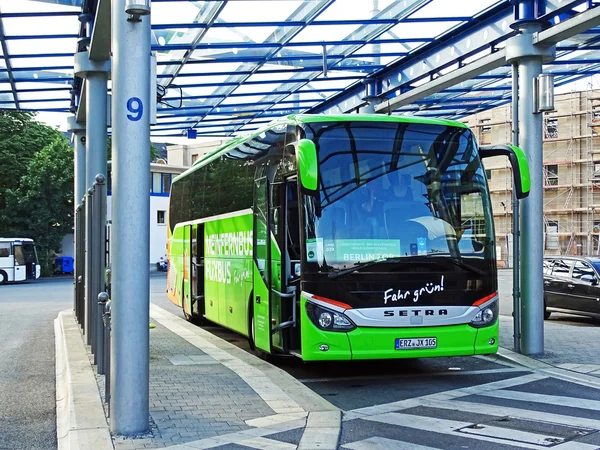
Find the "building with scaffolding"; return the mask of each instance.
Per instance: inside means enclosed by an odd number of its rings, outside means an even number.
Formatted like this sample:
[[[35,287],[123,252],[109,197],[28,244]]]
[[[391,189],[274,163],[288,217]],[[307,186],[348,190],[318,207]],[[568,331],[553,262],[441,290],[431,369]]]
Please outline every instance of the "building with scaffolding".
[[[555,101],[555,111],[544,114],[543,170],[544,188],[544,248],[546,254],[568,254],[573,255],[600,254],[600,90],[590,89],[585,91],[557,95]],[[486,159],[485,165],[494,211],[499,264],[510,266],[512,258],[512,177],[510,165],[506,158],[499,157]],[[511,104],[503,106],[467,117],[463,120],[476,134],[480,145],[510,143],[512,139],[512,121]]]

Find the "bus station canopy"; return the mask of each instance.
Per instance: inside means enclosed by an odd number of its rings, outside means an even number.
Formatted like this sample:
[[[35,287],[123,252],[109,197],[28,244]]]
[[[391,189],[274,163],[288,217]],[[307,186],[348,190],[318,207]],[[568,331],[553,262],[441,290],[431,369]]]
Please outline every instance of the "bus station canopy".
[[[153,0],[151,5],[152,47],[157,59],[158,122],[151,130],[152,137],[186,136],[192,129],[197,136],[231,136],[253,130],[274,118],[293,113],[356,112],[370,99],[378,102],[377,112],[458,119],[511,101],[511,66],[506,64],[504,50],[507,39],[514,35],[514,2],[510,0],[210,0]],[[81,98],[82,81],[74,75],[74,54],[89,47],[93,24],[110,0],[0,0],[0,108],[75,114]],[[552,74],[558,87],[600,72],[600,6],[589,0],[538,0],[541,43],[556,44],[556,60],[545,65],[544,71]]]

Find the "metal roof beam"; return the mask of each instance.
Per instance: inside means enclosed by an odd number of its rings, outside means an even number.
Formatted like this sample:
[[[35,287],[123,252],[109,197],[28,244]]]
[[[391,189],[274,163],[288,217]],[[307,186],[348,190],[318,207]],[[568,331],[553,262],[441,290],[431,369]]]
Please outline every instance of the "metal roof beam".
[[[512,9],[508,2],[492,8],[476,17],[468,24],[464,25],[440,38],[434,46],[429,46],[390,66],[379,74],[369,78],[382,83],[386,92],[392,92],[401,88],[408,87],[416,81],[428,77],[442,69],[460,64],[463,60],[476,53],[491,47],[496,43],[505,39],[514,32],[507,25],[512,22]],[[365,105],[365,87],[357,84],[349,88],[342,94],[310,110],[311,113],[337,113],[350,111]]]
[[[472,78],[486,79],[482,74],[506,64],[504,50],[500,50],[460,68],[407,92],[385,101],[381,104],[375,106],[375,112],[389,113],[402,106],[406,105]],[[583,12],[542,32],[538,33],[535,45],[550,45],[578,34],[585,30],[585,27],[592,27],[600,25],[600,7],[594,7]],[[494,75],[491,79],[495,79],[499,77]]]
[[[34,1],[38,1],[38,2],[55,4],[67,6],[81,7],[82,5],[83,0],[32,0]]]
[[[3,20],[0,18],[0,43],[6,68],[9,83],[11,87],[13,97],[15,106],[18,110],[20,108],[18,96],[16,86],[16,82],[13,74],[12,67],[4,30]]]
[[[110,59],[111,45],[111,0],[98,0],[96,7],[96,13],[88,52],[90,61],[104,61]]]

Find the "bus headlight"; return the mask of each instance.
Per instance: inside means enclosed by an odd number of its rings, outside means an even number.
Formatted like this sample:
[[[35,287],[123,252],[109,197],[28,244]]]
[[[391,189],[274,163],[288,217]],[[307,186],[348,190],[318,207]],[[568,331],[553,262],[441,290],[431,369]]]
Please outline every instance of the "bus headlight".
[[[494,324],[498,316],[498,301],[496,300],[491,304],[481,309],[475,316],[470,323],[471,327],[479,328],[486,327]]]
[[[306,310],[309,317],[314,324],[320,329],[327,331],[350,331],[356,328],[356,327],[347,317],[342,314],[307,301],[306,306]]]

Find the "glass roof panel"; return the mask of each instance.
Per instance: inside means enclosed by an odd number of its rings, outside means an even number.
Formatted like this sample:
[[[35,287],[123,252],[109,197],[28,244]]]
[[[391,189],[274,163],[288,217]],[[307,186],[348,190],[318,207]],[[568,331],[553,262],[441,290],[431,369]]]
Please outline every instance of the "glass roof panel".
[[[274,26],[256,26],[254,27],[232,28],[210,28],[206,33],[202,41],[205,43],[221,43],[225,42],[232,43],[250,44],[251,43],[261,43],[266,42],[267,38],[272,35],[278,28]]]
[[[369,0],[365,1],[347,0],[337,0],[319,16],[318,20],[333,20],[337,21],[344,20],[367,20],[370,18],[374,17],[374,2]],[[380,1],[378,5],[378,12],[387,7],[382,5]]]
[[[50,21],[48,17],[8,17],[2,19],[6,36],[37,35],[70,34],[77,34],[79,27],[79,23],[70,16],[53,16]]]
[[[242,127],[246,129],[292,111],[304,111],[350,88],[353,99],[345,104],[350,108],[358,103],[364,90],[361,80],[367,75],[374,76],[387,65],[397,61],[398,67],[387,71],[391,89],[425,84],[430,79],[417,70],[414,79],[409,75],[410,63],[402,64],[402,58],[420,61],[419,52],[434,46],[451,50],[446,40],[450,30],[502,21],[499,15],[477,21],[468,20],[499,5],[505,6],[506,18],[500,27],[507,33],[511,17],[509,0],[300,0],[205,1],[163,0],[152,3],[152,47],[157,52],[159,83],[170,86],[159,109],[162,132],[182,136],[175,128],[186,129],[203,120],[198,126],[203,132],[224,135]],[[77,38],[51,38],[80,32],[79,8],[56,4],[56,0],[32,1],[0,0],[1,20],[7,37],[8,57],[0,56],[0,80],[8,80],[7,66],[12,67],[21,106],[28,109],[68,109],[72,97],[69,91],[73,75],[73,55]],[[402,109],[421,115],[460,116],[476,107],[484,109],[503,100],[510,86],[510,69],[503,67],[434,95]],[[558,84],[581,77],[586,71],[598,71],[596,46],[600,33],[590,30],[558,44],[558,62],[546,65],[547,71],[555,73]],[[450,53],[452,60],[442,69],[432,60],[428,62],[427,70],[439,75],[453,72],[458,66],[457,55]],[[10,83],[0,81],[5,87],[0,95],[1,108],[14,103]],[[31,12],[51,14],[44,17],[7,17],[6,14]],[[323,42],[327,53],[328,77],[323,76]],[[467,64],[490,52],[486,49],[461,62]],[[585,10],[596,3],[581,1],[576,10]],[[552,10],[564,2],[553,0],[545,6]],[[504,48],[505,42],[494,42],[495,49]],[[592,52],[581,48],[586,44],[594,45]],[[84,7],[92,5],[98,0],[87,0]],[[374,23],[373,18],[385,20]]]
[[[73,67],[74,62],[73,57],[45,57],[41,58],[37,57],[30,58],[11,58],[11,66],[16,69],[21,68],[40,68],[62,66]]]
[[[323,40],[324,35],[326,35],[328,40],[341,41],[357,29],[357,25],[349,25],[341,24],[339,25],[329,25],[325,26],[311,25],[305,28],[293,38],[291,42],[294,43],[304,42],[317,43]]]
[[[400,40],[404,38],[408,39],[421,38],[435,38],[462,23],[453,21],[451,22],[429,22],[425,24],[423,23],[400,23],[389,30],[389,34]]]
[[[70,99],[67,99],[57,102],[42,101],[36,102],[29,102],[24,105],[24,109],[35,110],[58,109],[56,108],[68,109],[70,105]]]
[[[433,0],[410,16],[412,18],[433,18],[440,17],[473,16],[490,7],[503,2],[497,0],[479,0],[475,1],[471,0],[452,0],[452,2],[448,2],[447,0]]]
[[[201,76],[205,71],[207,75],[218,72],[224,73],[228,72],[233,74],[239,69],[240,65],[239,63],[220,63],[217,62],[210,64],[210,71],[201,70],[194,64],[188,64],[184,65],[179,74],[189,74],[193,73]]]
[[[171,1],[167,2],[153,2],[151,6],[152,24],[176,24],[189,23],[193,21],[202,9],[207,8],[210,4],[216,2],[198,1],[191,2],[189,1]]]
[[[219,16],[224,22],[232,23],[239,22],[255,22],[259,23],[274,22],[281,22],[287,19],[306,2],[302,0],[296,0],[280,1],[275,3],[271,0],[256,0],[258,1],[234,2],[229,2],[225,7]]]
[[[7,40],[8,51],[10,55],[28,54],[35,53],[39,54],[44,53],[72,53],[76,47],[77,39],[73,38],[45,38],[43,39],[39,39]]]
[[[191,60],[204,60],[211,63],[218,62],[215,58],[219,58],[222,63],[227,58],[231,63],[231,60],[240,61],[255,61],[257,58],[261,60],[268,55],[274,52],[278,48],[275,46],[271,47],[265,48],[240,49],[236,48],[218,49],[197,49],[193,51]]]
[[[23,101],[32,100],[48,100],[57,99],[57,98],[70,100],[70,94],[68,89],[64,89],[66,90],[46,91],[18,92],[18,96],[19,100]]]
[[[53,13],[58,12],[69,12],[73,11],[80,12],[81,8],[72,6],[40,1],[35,1],[31,0],[27,1],[21,0],[0,0],[0,8],[4,14],[8,13],[29,12],[49,12]],[[73,17],[77,22],[77,16]]]
[[[66,85],[70,85],[72,80],[66,77],[64,81],[50,82],[46,82],[42,81],[38,82],[16,82],[16,88],[18,91],[26,89],[43,89],[60,87]],[[2,90],[1,86],[0,90]]]

